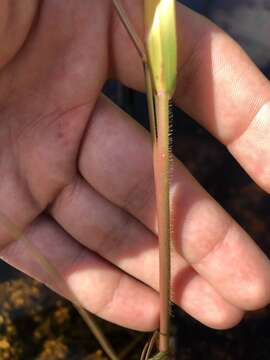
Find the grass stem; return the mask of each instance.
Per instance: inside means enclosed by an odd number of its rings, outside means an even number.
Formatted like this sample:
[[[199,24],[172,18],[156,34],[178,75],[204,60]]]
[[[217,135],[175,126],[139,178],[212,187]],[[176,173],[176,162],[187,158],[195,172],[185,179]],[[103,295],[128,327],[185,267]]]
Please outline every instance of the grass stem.
[[[155,100],[157,119],[157,139],[153,149],[154,163],[154,169],[157,203],[158,232],[159,234],[160,276],[160,326],[159,349],[161,353],[167,353],[169,349],[170,300],[170,274],[171,270],[170,257],[170,239],[171,235],[170,216],[169,176],[170,156],[169,127],[169,97],[166,93],[156,94]]]

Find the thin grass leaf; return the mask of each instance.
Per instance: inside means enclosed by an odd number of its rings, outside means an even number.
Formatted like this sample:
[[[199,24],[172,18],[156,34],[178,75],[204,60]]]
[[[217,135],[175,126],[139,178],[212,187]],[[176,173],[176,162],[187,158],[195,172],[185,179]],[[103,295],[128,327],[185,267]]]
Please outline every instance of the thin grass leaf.
[[[151,74],[148,64],[146,64],[144,68],[145,73],[145,77],[147,94],[147,101],[148,109],[150,124],[150,128],[152,137],[152,141],[153,147],[155,146],[157,137],[157,122],[155,106],[155,99]]]
[[[149,360],[153,350],[155,343],[156,340],[158,336],[158,332],[156,331],[155,331],[152,336],[150,341],[149,344],[147,352],[145,356],[145,360]]]
[[[104,351],[108,356],[112,360],[119,360],[119,359],[111,345],[96,322],[92,314],[88,313],[83,307],[80,302],[75,293],[68,287],[63,278],[57,269],[42,253],[31,241],[28,237],[25,236],[21,230],[2,213],[0,213],[0,222],[6,230],[8,234],[12,237],[14,241],[18,240],[23,241],[27,249],[28,249],[32,256],[46,273],[47,273],[52,281],[56,281],[62,289],[63,292],[68,296],[82,318],[85,322],[89,329],[95,337]]]
[[[149,346],[149,342],[147,342],[144,347],[141,355],[140,360],[146,360],[146,356]]]
[[[144,64],[145,63],[147,62],[146,57],[144,45],[143,43],[129,19],[126,12],[121,3],[119,0],[112,0],[115,9],[123,25],[128,33],[136,48]]]
[[[136,347],[143,339],[146,336],[142,333],[138,335],[135,338],[127,344],[126,348],[125,348],[120,352],[119,357],[120,360],[124,360],[128,359],[128,355],[132,354],[133,351]]]

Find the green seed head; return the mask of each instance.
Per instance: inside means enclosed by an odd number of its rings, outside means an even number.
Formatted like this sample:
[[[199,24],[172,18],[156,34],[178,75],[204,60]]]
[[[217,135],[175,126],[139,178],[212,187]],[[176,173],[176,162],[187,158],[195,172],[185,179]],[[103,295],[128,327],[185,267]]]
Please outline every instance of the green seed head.
[[[175,90],[177,71],[177,46],[176,25],[175,0],[144,0],[145,9],[146,43],[147,54],[149,65],[153,80],[154,88],[156,93],[165,93],[172,97]]]

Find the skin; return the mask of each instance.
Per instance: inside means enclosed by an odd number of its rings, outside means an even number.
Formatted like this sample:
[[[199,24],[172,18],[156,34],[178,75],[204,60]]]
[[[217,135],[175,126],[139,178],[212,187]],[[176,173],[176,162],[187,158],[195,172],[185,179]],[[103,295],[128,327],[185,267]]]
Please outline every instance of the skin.
[[[1,211],[33,241],[58,269],[67,283],[87,309],[115,323],[140,330],[150,330],[157,327],[159,314],[158,289],[158,250],[150,136],[137,123],[100,93],[106,78],[115,78],[131,88],[144,91],[144,80],[141,62],[129,38],[114,12],[110,0],[97,1],[49,0],[39,3],[34,0],[25,1],[24,12],[19,11],[20,1],[1,1],[0,13],[7,23],[0,31],[2,57],[0,61],[0,168],[1,180],[0,195]],[[172,193],[174,212],[174,242],[172,252],[172,285],[173,301],[192,316],[210,327],[222,329],[237,325],[245,311],[261,308],[270,302],[270,262],[249,236],[200,186],[179,161],[175,160]],[[270,192],[270,84],[236,43],[209,21],[182,6],[177,6],[180,48],[178,85],[175,98],[176,103],[225,144],[240,164],[261,187]],[[51,280],[19,238],[15,242],[0,221],[1,258],[15,267],[40,280],[56,291],[61,292],[60,284]],[[123,3],[139,33],[143,32],[142,0],[127,1]],[[6,15],[11,10],[18,19],[14,21]],[[7,29],[14,29],[16,23],[18,27],[11,38]]]

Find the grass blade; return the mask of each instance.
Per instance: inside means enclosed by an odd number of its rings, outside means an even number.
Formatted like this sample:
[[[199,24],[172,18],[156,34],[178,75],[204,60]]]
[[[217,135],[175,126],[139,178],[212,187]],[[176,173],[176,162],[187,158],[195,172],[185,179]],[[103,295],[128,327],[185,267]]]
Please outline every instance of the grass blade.
[[[70,300],[81,316],[90,330],[97,340],[104,351],[109,357],[112,360],[119,360],[119,359],[111,345],[96,322],[93,316],[84,309],[76,295],[71,290],[67,285],[59,272],[56,268],[27,237],[23,233],[17,226],[13,223],[2,213],[0,215],[0,221],[10,235],[14,241],[19,240],[24,242],[26,247],[42,269],[46,271],[49,276],[54,282],[56,281],[62,287],[62,291],[68,296]]]
[[[159,332],[155,331],[152,336],[150,341],[149,344],[147,352],[145,356],[145,360],[149,360],[150,358],[150,356],[152,352],[153,348],[155,344],[155,342],[157,338],[158,333]]]
[[[155,99],[153,90],[153,86],[152,82],[151,73],[148,65],[146,63],[145,68],[145,76],[147,95],[148,112],[149,116],[151,133],[152,137],[152,142],[153,146],[155,146],[157,137],[157,122],[155,106]]]
[[[146,59],[145,48],[143,43],[129,19],[125,10],[121,4],[122,3],[118,0],[112,0],[115,8],[121,21],[129,35],[135,46],[144,64],[145,62],[146,64]]]

